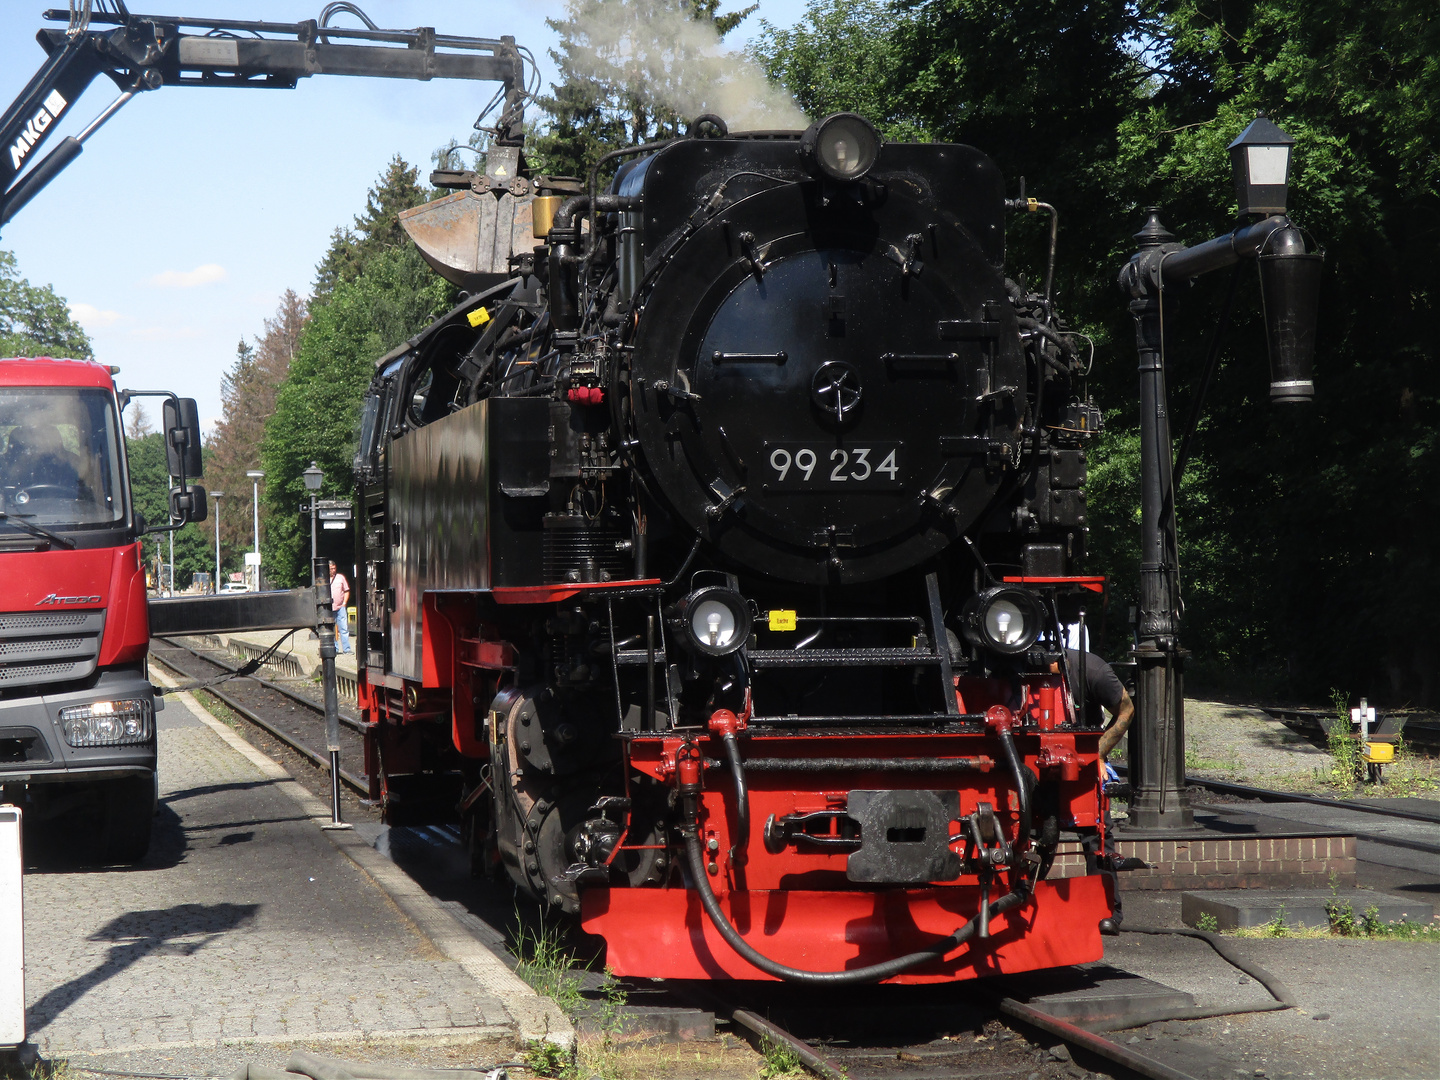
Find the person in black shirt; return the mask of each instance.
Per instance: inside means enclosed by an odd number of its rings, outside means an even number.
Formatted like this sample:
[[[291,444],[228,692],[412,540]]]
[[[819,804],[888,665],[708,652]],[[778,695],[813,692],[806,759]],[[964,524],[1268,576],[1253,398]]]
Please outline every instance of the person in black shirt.
[[[1080,695],[1079,688],[1073,685],[1083,678],[1085,714],[1081,721],[1088,727],[1103,727],[1105,711],[1112,717],[1111,725],[1103,733],[1099,748],[1102,759],[1107,757],[1128,729],[1134,714],[1134,704],[1112,667],[1098,655],[1088,652],[1082,654],[1077,650],[1066,648],[1065,652],[1067,668],[1072,684],[1072,692],[1078,700]],[[1051,670],[1058,672],[1058,662]]]
[[[1109,727],[1104,730],[1099,743],[1099,754],[1103,762],[1129,728],[1134,715],[1134,704],[1112,667],[1098,655],[1066,648],[1064,654],[1073,699],[1077,704],[1082,695],[1080,683],[1083,679],[1084,716],[1080,720],[1087,727],[1098,728],[1104,725],[1107,710],[1112,718]],[[1107,812],[1104,845],[1098,829],[1082,828],[1078,830],[1089,874],[1102,873],[1109,877],[1113,899],[1112,916],[1100,922],[1101,933],[1116,934],[1123,918],[1118,879],[1114,869],[1121,859],[1108,843],[1113,827]],[[1050,670],[1058,674],[1060,665],[1056,662]]]

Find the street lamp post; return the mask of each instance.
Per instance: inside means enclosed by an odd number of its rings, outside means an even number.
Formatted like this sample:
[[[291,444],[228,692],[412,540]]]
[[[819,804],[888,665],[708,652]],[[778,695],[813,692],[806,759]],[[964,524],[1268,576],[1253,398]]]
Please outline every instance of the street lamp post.
[[[255,587],[258,592],[261,588],[260,539],[258,512],[258,485],[260,480],[264,478],[265,474],[262,470],[249,470],[245,475],[253,481],[253,516],[255,564]]]
[[[315,571],[315,561],[317,557],[317,496],[323,482],[324,474],[316,462],[312,460],[311,466],[302,472],[305,488],[310,492],[310,509],[312,529],[311,548],[312,587],[316,584]]]
[[[221,559],[220,536],[220,512],[221,500],[224,496],[223,492],[215,491],[210,493],[215,501],[215,529],[216,551],[216,565],[213,592],[218,595],[220,591]]]

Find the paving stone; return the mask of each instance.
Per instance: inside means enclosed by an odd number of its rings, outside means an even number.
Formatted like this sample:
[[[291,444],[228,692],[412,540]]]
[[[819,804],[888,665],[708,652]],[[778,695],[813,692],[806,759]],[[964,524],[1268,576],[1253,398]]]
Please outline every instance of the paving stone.
[[[494,1025],[513,1025],[505,1004],[482,988],[459,963],[437,956],[374,883],[335,847],[274,781],[186,711],[183,700],[168,699],[160,742],[161,805],[150,855],[139,867],[101,871],[75,866],[30,844],[26,888],[27,1028],[44,1056],[147,1045],[327,1032],[473,1028],[475,1015]]]

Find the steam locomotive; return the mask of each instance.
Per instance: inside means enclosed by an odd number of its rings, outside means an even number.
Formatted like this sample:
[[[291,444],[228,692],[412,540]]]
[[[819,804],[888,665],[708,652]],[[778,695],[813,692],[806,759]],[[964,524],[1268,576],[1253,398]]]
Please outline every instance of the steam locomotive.
[[[456,193],[411,212],[404,225],[436,268],[465,287],[461,304],[380,360],[365,404],[357,459],[360,704],[368,724],[365,771],[393,819],[435,797],[460,807],[474,862],[605,938],[608,966],[620,975],[838,983],[943,981],[1097,960],[1110,901],[1105,875],[1049,878],[1063,831],[1105,829],[1099,742],[1067,673],[1060,637],[1102,587],[1084,575],[1086,440],[1098,427],[1079,352],[1048,297],[1005,276],[1006,213],[1045,206],[1007,197],[995,163],[969,145],[884,143],[864,118],[839,113],[804,131],[732,134],[713,116],[671,143],[622,152],[612,183],[526,175],[516,147],[492,147],[484,173],[436,175]]]

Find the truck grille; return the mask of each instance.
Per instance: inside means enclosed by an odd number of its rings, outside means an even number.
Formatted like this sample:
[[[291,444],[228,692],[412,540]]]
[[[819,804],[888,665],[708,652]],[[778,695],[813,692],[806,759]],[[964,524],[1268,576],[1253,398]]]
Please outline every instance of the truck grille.
[[[0,688],[61,682],[87,677],[96,669],[106,613],[102,610],[32,613],[0,613]]]

